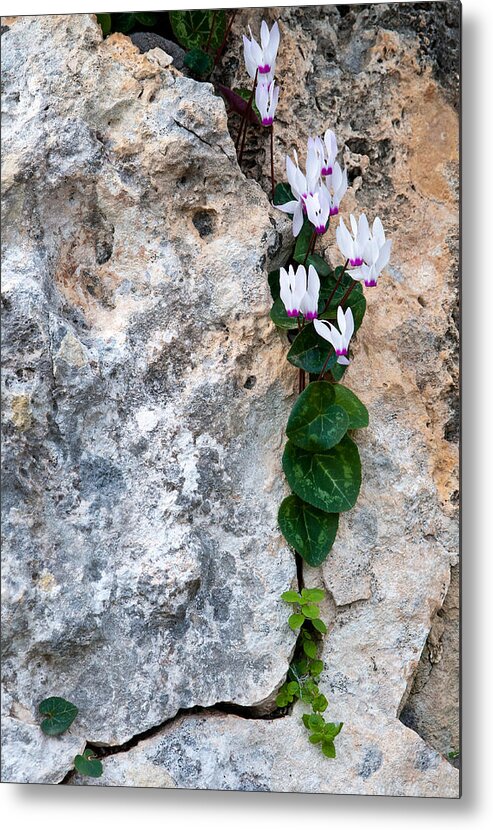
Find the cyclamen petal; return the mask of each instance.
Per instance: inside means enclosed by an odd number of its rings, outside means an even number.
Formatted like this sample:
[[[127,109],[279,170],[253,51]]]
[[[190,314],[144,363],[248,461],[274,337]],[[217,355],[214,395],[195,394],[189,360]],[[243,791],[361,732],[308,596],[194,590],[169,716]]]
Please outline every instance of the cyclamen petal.
[[[249,26],[250,40],[243,35],[245,66],[250,77],[254,78],[256,74],[263,76],[265,80],[272,80],[275,62],[280,39],[279,27],[276,21],[270,31],[266,22],[262,20],[260,38],[261,36],[261,46],[255,39]]]

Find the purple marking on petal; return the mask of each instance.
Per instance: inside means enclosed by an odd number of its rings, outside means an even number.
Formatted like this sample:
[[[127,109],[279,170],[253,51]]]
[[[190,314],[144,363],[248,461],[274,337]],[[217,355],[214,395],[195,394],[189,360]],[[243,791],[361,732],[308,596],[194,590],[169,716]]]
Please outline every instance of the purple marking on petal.
[[[329,167],[322,167],[321,171],[321,175],[325,177],[331,175],[332,175],[333,170],[331,166],[327,166]]]
[[[259,68],[258,69],[259,74],[268,74],[271,70],[271,69],[270,65],[266,64],[262,66],[257,67]]]
[[[338,206],[335,206],[330,208],[330,216],[333,216],[338,214],[339,213],[339,209]]]
[[[336,350],[336,355],[339,356],[346,356],[346,358],[348,354],[348,350],[347,348],[345,349]]]
[[[272,117],[269,117],[262,119],[262,125],[265,126],[271,126],[273,123],[273,119]]]
[[[287,310],[287,315],[290,317],[296,317],[299,315],[299,311],[296,309],[292,309],[294,310]]]
[[[315,227],[315,230],[318,235],[324,234],[325,232],[325,226],[323,225]]]
[[[366,287],[375,287],[377,284],[377,280],[373,279],[369,280],[365,280],[365,282],[364,283]]]
[[[358,258],[352,259],[350,259],[350,265],[353,267],[358,267],[362,265],[363,263],[363,259],[359,257]]]
[[[305,319],[309,321],[311,321],[316,318],[318,317],[318,316],[317,312],[307,312],[305,315]]]

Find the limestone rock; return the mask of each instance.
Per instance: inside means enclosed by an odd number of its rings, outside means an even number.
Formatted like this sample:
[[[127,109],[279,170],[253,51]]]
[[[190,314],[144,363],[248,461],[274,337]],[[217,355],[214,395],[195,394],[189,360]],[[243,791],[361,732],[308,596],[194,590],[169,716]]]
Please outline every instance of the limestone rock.
[[[440,754],[426,745],[415,732],[404,727],[396,720],[353,715],[338,737],[338,757],[333,763],[326,760],[318,748],[308,743],[306,731],[298,716],[268,720],[245,720],[237,717],[214,714],[202,717],[189,716],[166,728],[157,736],[142,742],[127,752],[105,758],[102,778],[89,780],[75,774],[70,783],[110,786],[143,786],[256,791],[415,796],[455,796],[457,772]]]
[[[276,529],[276,511],[286,488],[279,468],[284,430],[296,380],[285,360],[286,344],[269,323],[265,274],[290,240],[285,217],[272,211],[257,184],[239,173],[222,103],[207,84],[197,84],[141,54],[118,34],[102,43],[97,25],[86,16],[10,20],[3,41],[7,111],[14,127],[4,139],[8,251],[4,262],[7,344],[5,376],[9,535],[15,544],[7,585],[7,685],[29,711],[46,692],[72,697],[81,710],[80,734],[108,744],[121,742],[185,708],[225,701],[251,706],[270,696],[283,677],[294,642],[277,596],[294,578],[293,561]],[[96,782],[74,776],[73,783],[457,797],[460,775],[444,757],[456,738],[428,723],[434,706],[450,705],[434,692],[414,724],[429,744],[399,721],[457,560],[457,351],[458,129],[453,44],[458,3],[416,8],[416,4],[268,9],[267,17],[280,20],[282,39],[277,71],[282,87],[277,133],[277,171],[293,146],[303,153],[307,136],[331,127],[337,132],[352,182],[342,210],[380,215],[394,243],[389,275],[368,297],[368,312],[356,341],[347,383],[369,407],[370,428],[357,434],[363,465],[363,487],[355,510],[342,516],[336,545],[322,569],[303,569],[306,585],[325,584],[330,592],[323,612],[331,627],[322,647],[327,667],[320,680],[334,721],[344,720],[333,762],[308,743],[299,705],[289,716],[268,721],[202,711],[175,719],[152,737],[104,759],[104,776]],[[244,86],[237,45],[248,22],[257,31],[263,10],[239,11],[221,70],[223,82]],[[266,139],[250,133],[244,168],[268,190]],[[326,243],[329,258],[338,263],[331,232]],[[435,30],[438,51],[424,41]],[[441,639],[454,653],[455,637]]]
[[[3,137],[4,482],[4,684],[14,701],[35,716],[41,698],[61,694],[80,708],[72,731],[92,742],[117,745],[175,715],[179,709],[225,701],[243,705],[261,703],[284,680],[295,639],[286,622],[290,611],[278,598],[293,582],[296,565],[277,528],[276,513],[284,492],[279,450],[292,387],[284,370],[284,348],[270,322],[266,272],[283,253],[277,223],[259,186],[241,175],[227,127],[224,105],[211,86],[187,79],[140,54],[128,38],[117,34],[104,41],[93,16],[18,17],[2,37],[5,124]],[[29,738],[41,752],[46,740],[32,724]],[[52,781],[63,775],[61,760],[50,772]],[[20,762],[10,767],[15,780]],[[30,764],[30,781],[39,780]],[[46,761],[39,774],[46,780]]]

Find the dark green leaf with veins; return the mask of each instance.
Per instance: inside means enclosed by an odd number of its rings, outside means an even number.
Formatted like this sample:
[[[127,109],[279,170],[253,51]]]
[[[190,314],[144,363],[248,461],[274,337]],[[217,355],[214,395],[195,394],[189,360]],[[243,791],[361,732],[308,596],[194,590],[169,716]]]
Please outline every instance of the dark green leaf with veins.
[[[75,705],[64,699],[59,697],[50,697],[42,701],[39,705],[39,710],[41,714],[46,716],[41,724],[41,728],[44,733],[51,736],[60,735],[68,729],[74,720],[78,713],[78,709]]]
[[[361,464],[357,447],[353,441],[346,435],[339,444],[327,451],[311,453],[298,447],[292,442],[288,441],[283,456],[282,465],[289,484],[294,493],[309,504],[329,513],[337,513],[351,509],[356,502],[361,483]]]
[[[348,429],[356,429],[368,427],[369,419],[368,410],[351,390],[339,384],[334,384],[333,386],[335,397],[335,403],[344,408],[347,413],[349,420]]]
[[[349,418],[345,409],[334,403],[335,395],[333,384],[323,381],[310,383],[304,391],[300,394],[293,407],[287,425],[286,432],[290,440],[299,447],[311,451],[325,451],[339,443],[347,431],[349,424]]]
[[[83,754],[75,756],[74,765],[77,771],[82,775],[90,777],[101,777],[103,770],[102,762],[94,756],[93,750],[89,749],[86,749]]]
[[[196,10],[194,11],[170,11],[169,16],[174,35],[180,44],[188,50],[196,47],[205,49],[209,43],[210,50],[214,53],[218,50],[222,43],[226,28],[226,16],[224,11],[217,11],[214,17],[213,10]],[[209,35],[213,26],[212,36]]]
[[[337,513],[326,513],[305,502],[296,495],[291,495],[284,500],[280,506],[278,518],[280,528],[287,541],[302,557],[310,566],[315,567],[321,564],[326,558],[334,542],[337,532],[339,518]],[[307,606],[303,605],[301,609],[305,610]]]
[[[285,204],[293,200],[294,198],[289,184],[280,182],[276,184],[274,192],[274,205],[280,205]]]
[[[288,317],[285,307],[281,299],[279,298],[275,300],[275,301],[271,309],[270,316],[275,325],[286,330],[296,329],[297,325],[297,317]]]
[[[319,374],[327,362],[326,371],[335,366],[337,359],[333,348],[326,340],[319,336],[311,323],[304,326],[295,339],[287,355],[288,361],[295,366],[313,374]]]
[[[314,230],[312,223],[306,218],[304,219],[303,225],[296,239],[295,249],[293,257],[296,262],[303,263],[307,254],[312,238]]]

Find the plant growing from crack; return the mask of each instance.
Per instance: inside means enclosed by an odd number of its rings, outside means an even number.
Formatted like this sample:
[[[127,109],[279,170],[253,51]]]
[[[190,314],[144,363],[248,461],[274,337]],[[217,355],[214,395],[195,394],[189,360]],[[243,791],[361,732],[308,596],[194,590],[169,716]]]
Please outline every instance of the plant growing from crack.
[[[241,122],[236,144],[241,162],[254,94],[263,124],[271,127],[271,184],[273,205],[292,217],[293,247],[285,266],[268,275],[273,304],[270,317],[289,342],[288,361],[298,369],[298,396],[288,420],[282,466],[292,492],[280,505],[278,520],[282,533],[295,552],[299,570],[302,558],[309,566],[319,566],[327,558],[337,534],[340,513],[353,509],[361,486],[361,461],[352,431],[369,426],[369,416],[366,407],[351,390],[339,383],[350,364],[350,343],[363,321],[367,305],[362,286],[373,288],[390,259],[391,241],[386,239],[381,220],[377,216],[371,227],[364,212],[357,219],[351,214],[349,229],[341,216],[334,236],[345,264],[332,268],[328,260],[315,250],[318,241],[328,232],[331,219],[337,216],[348,187],[347,172],[337,160],[339,149],[334,131],[327,129],[323,137],[308,137],[305,170],[301,168],[296,150],[286,157],[287,183],[274,183],[273,123],[280,92],[274,83],[275,65],[280,37],[277,22],[269,29],[264,20],[261,26],[261,43],[243,36],[245,66],[254,84]],[[334,740],[343,725],[325,722],[322,713],[328,704],[315,679],[323,669],[323,662],[317,659],[316,638],[327,631],[319,617],[317,601],[324,597],[322,589],[303,589],[300,594],[289,590],[281,598],[297,607],[289,619],[290,627],[299,631],[298,645],[288,678],[276,700],[281,708],[298,698],[311,705],[313,712],[302,717],[312,743],[320,743],[325,756],[335,758]]]
[[[330,758],[336,758],[334,739],[341,731],[343,724],[326,721],[322,714],[327,708],[329,702],[318,686],[317,679],[324,669],[324,662],[317,658],[317,638],[328,631],[320,616],[319,602],[323,600],[325,592],[318,588],[303,588],[300,593],[292,590],[283,593],[281,598],[293,606],[293,612],[287,621],[292,631],[300,631],[294,657],[288,672],[288,678],[277,695],[276,704],[279,708],[283,708],[298,700],[311,707],[312,712],[303,714],[302,719],[305,726],[310,732],[309,741],[314,744],[319,744],[324,755]]]
[[[58,736],[62,734],[71,726],[78,714],[78,707],[61,697],[50,697],[41,701],[38,708],[44,718],[41,724],[42,731],[48,736]],[[103,770],[103,766],[92,747],[86,746],[82,754],[76,755],[74,759],[74,768],[82,775],[92,777],[101,777]]]

